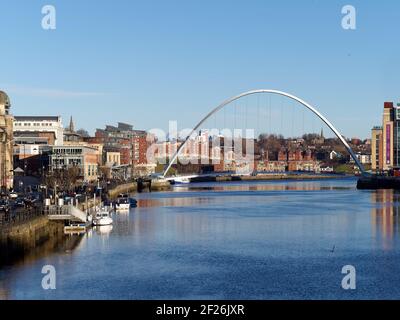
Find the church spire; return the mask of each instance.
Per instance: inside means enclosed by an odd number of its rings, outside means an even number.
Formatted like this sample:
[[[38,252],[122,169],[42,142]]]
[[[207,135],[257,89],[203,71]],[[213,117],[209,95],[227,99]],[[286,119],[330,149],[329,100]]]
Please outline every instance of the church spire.
[[[71,132],[75,132],[75,129],[73,120],[72,116],[70,117],[69,130]]]

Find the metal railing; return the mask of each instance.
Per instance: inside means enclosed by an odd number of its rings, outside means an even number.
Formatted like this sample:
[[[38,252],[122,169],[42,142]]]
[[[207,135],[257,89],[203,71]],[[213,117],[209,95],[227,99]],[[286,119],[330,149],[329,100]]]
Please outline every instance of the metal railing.
[[[20,209],[12,208],[7,212],[0,212],[0,232],[5,228],[10,226],[17,225],[21,223],[26,222],[40,216],[64,216],[71,215],[71,210],[70,206],[66,205],[62,206],[57,206],[53,205],[44,207],[40,206],[22,208]],[[112,211],[114,209],[110,206],[104,206],[99,202],[96,207],[92,207],[83,213],[94,216],[98,210],[103,209],[108,211]]]
[[[8,226],[16,225],[30,220],[37,217],[46,215],[45,214],[45,213],[42,208],[43,207],[29,207],[31,208],[26,208],[22,210],[11,210],[8,212],[0,212],[0,233],[2,228],[4,228]]]
[[[43,210],[45,215],[69,215],[70,213],[69,207],[68,205],[60,206],[52,205],[50,206],[45,206]]]

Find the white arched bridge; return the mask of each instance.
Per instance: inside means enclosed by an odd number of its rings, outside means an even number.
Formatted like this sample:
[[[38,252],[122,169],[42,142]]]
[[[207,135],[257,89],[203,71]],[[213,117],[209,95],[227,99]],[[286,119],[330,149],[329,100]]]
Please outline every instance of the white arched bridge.
[[[323,115],[314,107],[310,104],[300,98],[288,93],[282,91],[267,89],[260,89],[246,92],[226,100],[215,108],[210,112],[194,127],[192,131],[185,140],[179,147],[165,168],[163,173],[163,177],[165,177],[175,162],[189,140],[192,135],[196,133],[205,122],[211,117],[219,111],[230,104],[244,97],[259,94],[272,94],[281,96],[286,97],[295,101],[299,103],[303,107],[309,110],[325,123],[335,135],[343,145],[346,149],[355,162],[363,176],[367,175],[367,173],[359,160],[347,142],[342,135],[328,119]]]

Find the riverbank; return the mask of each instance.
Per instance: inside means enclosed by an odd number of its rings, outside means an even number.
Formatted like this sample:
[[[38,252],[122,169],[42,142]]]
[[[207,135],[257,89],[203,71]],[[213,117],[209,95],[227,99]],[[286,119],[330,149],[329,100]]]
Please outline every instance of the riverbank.
[[[59,240],[63,238],[64,232],[64,224],[59,222],[53,222],[49,221],[48,217],[44,215],[37,215],[28,220],[21,222],[4,226],[2,226],[0,234],[0,267],[24,259],[29,255],[34,255],[35,250],[41,249],[37,251],[51,251],[58,246]]]
[[[120,194],[129,194],[137,191],[138,189],[138,184],[135,182],[132,182],[128,183],[119,185],[114,188],[109,190],[108,193],[109,198],[111,199],[115,199]]]
[[[68,238],[64,233],[64,221],[50,221],[44,213],[42,207],[37,207],[34,212],[25,211],[18,213],[14,217],[0,225],[0,267],[5,265],[17,263],[18,261],[25,260],[29,257],[35,257],[37,252],[46,253],[46,254],[54,251],[65,243]],[[108,191],[108,195],[111,199],[121,193],[130,193],[136,191],[137,187],[136,183],[131,183],[120,185]],[[91,198],[84,202],[77,204],[78,208],[83,211],[101,203],[101,199],[97,198],[96,202]]]

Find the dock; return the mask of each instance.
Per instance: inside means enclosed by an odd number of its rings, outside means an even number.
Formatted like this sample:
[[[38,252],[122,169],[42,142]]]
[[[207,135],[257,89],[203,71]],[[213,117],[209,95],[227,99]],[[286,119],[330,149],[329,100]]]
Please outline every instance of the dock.
[[[388,189],[400,189],[400,177],[390,177],[373,175],[369,177],[360,177],[357,183],[357,189],[362,190],[367,190]]]

